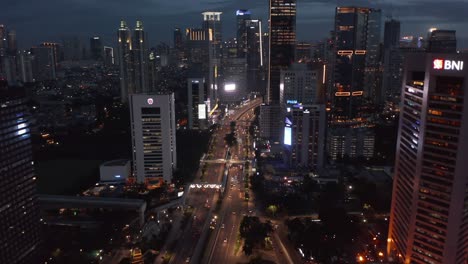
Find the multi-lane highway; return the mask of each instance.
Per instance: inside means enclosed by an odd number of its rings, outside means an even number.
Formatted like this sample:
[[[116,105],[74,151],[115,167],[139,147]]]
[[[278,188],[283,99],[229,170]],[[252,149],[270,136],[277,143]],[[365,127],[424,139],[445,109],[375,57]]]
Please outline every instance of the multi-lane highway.
[[[228,247],[227,254],[233,251],[234,244],[227,242],[236,240],[237,231],[242,214],[248,212],[242,209],[243,204],[243,191],[238,189],[243,187],[243,175],[241,165],[230,165],[223,162],[207,162],[206,166],[206,170],[202,177],[202,165],[193,183],[204,183],[202,182],[221,184],[226,167],[227,166],[229,176],[234,175],[238,178],[239,183],[230,190],[230,185],[226,186],[226,195],[223,200],[223,204],[221,208],[220,213],[216,215],[216,223],[211,225],[216,227],[214,230],[210,229],[210,221],[215,217],[214,209],[220,193],[213,189],[191,189],[187,195],[186,204],[193,208],[193,214],[185,228],[179,232],[175,230],[171,233],[161,255],[155,261],[155,263],[163,263],[162,256],[166,255],[170,257],[169,263],[198,263],[197,256],[203,256],[203,245],[207,239],[214,236],[208,236],[214,231],[215,235],[223,221],[226,232],[220,241]],[[221,160],[226,158],[227,147],[224,138],[226,134],[230,133],[230,122],[240,120],[249,116],[253,119],[253,109],[257,107],[261,104],[261,98],[257,98],[242,106],[235,109],[229,116],[225,117],[220,127],[214,131],[210,143],[211,160]],[[241,138],[241,144],[231,150],[232,158],[238,160],[243,158],[243,147],[242,143],[246,142],[247,128],[241,130],[237,130],[238,137]],[[226,215],[226,208],[233,208],[230,213]],[[236,181],[229,180],[229,184]],[[227,237],[226,244],[224,241]]]

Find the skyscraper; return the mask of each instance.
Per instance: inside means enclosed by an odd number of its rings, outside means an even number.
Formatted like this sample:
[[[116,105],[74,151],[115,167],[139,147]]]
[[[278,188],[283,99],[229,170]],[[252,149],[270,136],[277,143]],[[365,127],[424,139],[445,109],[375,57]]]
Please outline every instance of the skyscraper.
[[[176,27],[175,29],[174,27],[174,31],[173,35],[174,39],[174,48],[179,51],[182,50],[183,46],[183,34],[180,28]]]
[[[240,57],[244,57],[247,52],[247,28],[248,28],[246,24],[247,20],[250,20],[251,14],[249,10],[248,10],[241,9],[236,11],[237,33],[237,38],[236,36],[238,51],[238,56]]]
[[[121,100],[123,103],[128,102],[128,96],[135,91],[133,78],[132,51],[131,53],[132,47],[131,32],[127,25],[125,21],[121,21],[120,26],[117,33],[118,39],[118,62],[120,70],[120,78]]]
[[[245,21],[246,31],[246,46],[245,48],[247,52],[246,54],[247,62],[247,91],[250,92],[264,93],[265,80],[264,75],[264,55],[263,46],[264,46],[262,34],[262,21],[257,19],[251,19]]]
[[[320,95],[324,93],[322,91],[324,83],[325,83],[323,69],[316,69],[312,70],[307,64],[293,63],[288,70],[281,70],[281,85],[283,88],[280,92],[281,105],[289,104],[287,105],[303,104],[307,105],[311,104],[322,103],[324,101],[319,99]]]
[[[287,69],[294,60],[296,37],[296,0],[269,0],[269,14],[270,18],[269,33],[270,40],[269,57],[269,70],[268,79],[267,102],[270,104],[275,104],[279,103],[280,98],[280,71],[283,69]]]
[[[134,79],[135,83],[135,92],[138,93],[145,92],[149,92],[148,77],[148,54],[146,40],[146,35],[141,21],[137,21],[135,30],[134,30],[132,38],[133,42],[132,48],[133,60],[133,71],[135,75]]]
[[[113,47],[105,46],[103,48],[104,54],[103,52],[104,58],[103,58],[105,65],[110,66],[115,64],[114,51]]]
[[[24,98],[24,90],[19,88],[11,89],[4,89],[0,87],[0,132],[1,136],[0,141],[0,244],[0,263],[38,263],[37,252],[40,241],[40,227],[39,210],[37,202],[36,183],[33,167],[31,136],[26,104]]]
[[[203,78],[190,78],[187,80],[188,98],[188,125],[190,129],[205,129],[205,123],[207,116],[207,110],[205,102],[207,98],[205,97],[207,96],[205,82]]]
[[[221,16],[222,12],[216,12],[208,11],[202,13],[203,17],[202,29],[206,30],[211,29],[212,34],[212,45],[216,48],[212,51],[216,52],[214,58],[220,57],[221,56],[220,47],[222,43],[222,23]]]
[[[364,102],[364,97],[371,101],[375,93],[377,82],[376,77],[378,68],[380,35],[380,21],[381,11],[376,9],[356,7],[337,7],[335,17],[334,62],[332,99],[332,112],[334,119],[351,119],[361,115],[360,109]]]
[[[401,108],[397,144],[395,169],[388,239],[388,254],[395,260],[405,263],[464,264],[468,258],[468,194],[467,189],[468,183],[466,158],[468,154],[468,101],[466,97],[468,93],[468,69],[466,65],[468,58],[467,54],[420,53],[407,55],[401,94]]]
[[[103,56],[104,48],[101,40],[99,36],[95,36],[90,38],[90,47],[91,59],[98,61],[103,61]]]
[[[326,111],[325,113],[325,104],[303,105],[296,104],[290,108],[290,111],[287,118],[285,130],[285,138],[284,142],[287,147],[287,151],[289,155],[287,155],[289,164],[297,168],[303,168],[315,172],[323,167],[325,159],[324,155],[325,145]]]
[[[173,171],[175,170],[177,165],[176,154],[176,133],[174,99],[174,93],[162,95],[140,94],[130,95],[130,102],[133,154],[134,175],[139,183],[143,183],[151,185],[164,182],[170,183],[172,178]]]
[[[403,60],[399,45],[400,39],[400,22],[396,20],[392,19],[385,22],[384,37],[383,64],[383,68],[382,89],[381,98],[382,102],[386,98],[398,95],[401,89],[401,80],[403,71],[402,66]]]
[[[36,81],[55,80],[56,78],[56,69],[55,56],[53,47],[47,46],[41,46],[39,47],[32,47],[31,52],[34,56],[34,63],[33,67],[34,73],[34,77]]]
[[[428,40],[428,44],[427,51],[433,53],[455,53],[457,50],[456,30],[445,30],[435,29],[430,31]]]

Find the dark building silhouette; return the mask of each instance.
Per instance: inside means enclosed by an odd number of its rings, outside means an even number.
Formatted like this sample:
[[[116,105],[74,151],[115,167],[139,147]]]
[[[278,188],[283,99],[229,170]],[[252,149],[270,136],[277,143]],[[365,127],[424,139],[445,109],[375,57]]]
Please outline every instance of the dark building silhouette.
[[[385,22],[384,36],[383,59],[383,69],[382,88],[382,92],[380,100],[382,102],[387,98],[392,97],[399,94],[401,87],[401,81],[403,69],[402,70],[403,64],[402,66],[403,60],[402,53],[400,50],[400,22],[396,20],[392,19]]]
[[[454,53],[457,51],[456,30],[440,30],[436,29],[431,31],[429,36],[428,41],[427,51],[433,53]]]
[[[103,61],[103,56],[104,48],[101,40],[100,37],[96,36],[90,38],[90,51],[91,59],[98,61]]]

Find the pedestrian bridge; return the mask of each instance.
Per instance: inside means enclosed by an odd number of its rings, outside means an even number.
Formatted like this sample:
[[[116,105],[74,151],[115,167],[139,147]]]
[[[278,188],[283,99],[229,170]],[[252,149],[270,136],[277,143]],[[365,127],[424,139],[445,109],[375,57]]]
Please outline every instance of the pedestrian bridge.
[[[195,182],[194,184],[190,184],[190,189],[203,189],[201,188],[208,189],[221,189],[223,185],[219,184],[201,183],[196,184]]]

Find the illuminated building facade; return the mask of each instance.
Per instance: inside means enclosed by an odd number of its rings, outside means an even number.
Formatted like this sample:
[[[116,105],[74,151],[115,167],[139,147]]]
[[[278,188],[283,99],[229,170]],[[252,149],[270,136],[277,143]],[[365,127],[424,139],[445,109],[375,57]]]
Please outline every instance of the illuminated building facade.
[[[133,165],[134,169],[133,173],[138,183],[153,184],[164,181],[170,183],[172,178],[173,171],[176,169],[176,129],[175,120],[174,93],[163,95],[139,94],[134,94],[130,96],[130,102],[133,155]]]
[[[332,98],[332,113],[334,119],[350,119],[361,116],[360,108],[365,102],[364,97],[371,102],[377,93],[379,52],[380,34],[380,23],[381,11],[376,9],[355,7],[337,7],[335,16],[334,61]]]
[[[407,55],[401,95],[401,110],[397,144],[395,169],[388,239],[388,255],[398,262],[411,263],[464,264],[468,258],[468,179],[467,175],[468,167],[466,158],[468,154],[468,101],[465,97],[468,93],[468,56],[464,54],[420,53]]]
[[[34,172],[30,128],[23,90],[19,88],[11,89],[4,89],[0,88],[0,136],[0,181],[0,263],[38,263],[37,253],[40,242],[40,220],[36,189],[36,178]]]
[[[272,104],[278,104],[280,100],[280,71],[283,69],[287,69],[294,60],[296,37],[296,0],[269,0],[269,14],[270,18],[269,33],[269,69],[268,78],[267,103]]]
[[[320,101],[320,96],[322,85],[326,82],[322,70],[312,70],[311,67],[305,64],[293,63],[289,69],[281,71],[281,80],[280,84],[282,88],[280,91],[280,100],[282,105],[307,104],[314,104]]]
[[[290,165],[297,168],[303,168],[315,172],[323,167],[324,161],[326,116],[325,105],[315,105],[297,105],[291,106],[288,110],[284,135],[284,143],[286,147],[287,158]]]

